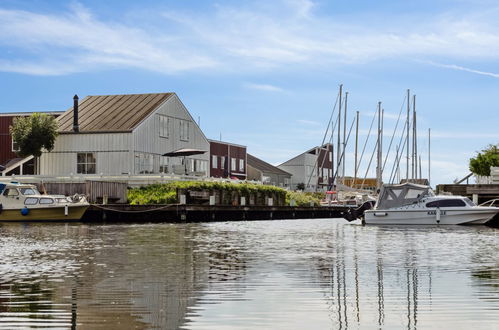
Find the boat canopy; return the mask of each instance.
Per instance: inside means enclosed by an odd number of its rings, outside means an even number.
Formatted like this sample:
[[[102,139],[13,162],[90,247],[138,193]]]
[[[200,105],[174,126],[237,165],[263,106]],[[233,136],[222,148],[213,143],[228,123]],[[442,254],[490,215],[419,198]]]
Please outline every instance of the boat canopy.
[[[405,184],[389,185],[384,185],[381,190],[378,199],[375,209],[388,209],[401,206],[406,205],[412,204],[418,202],[421,198],[425,197],[434,196],[433,192],[429,186],[415,184],[413,183],[403,183]]]

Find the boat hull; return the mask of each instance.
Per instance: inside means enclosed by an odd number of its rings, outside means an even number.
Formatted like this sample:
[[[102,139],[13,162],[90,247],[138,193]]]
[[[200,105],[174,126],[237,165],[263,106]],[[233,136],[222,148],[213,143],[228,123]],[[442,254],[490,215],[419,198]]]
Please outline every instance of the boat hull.
[[[364,214],[366,224],[385,224],[408,225],[430,225],[434,224],[441,225],[477,225],[484,224],[493,218],[499,212],[498,208],[479,207],[479,208],[450,210],[441,210],[438,217],[437,211],[424,209],[425,210],[367,210]]]
[[[88,204],[82,204],[80,205],[68,205],[67,214],[66,216],[65,206],[59,207],[33,208],[29,208],[28,214],[24,215],[22,214],[20,209],[3,209],[0,214],[0,221],[31,221],[69,221],[80,220],[88,207]]]

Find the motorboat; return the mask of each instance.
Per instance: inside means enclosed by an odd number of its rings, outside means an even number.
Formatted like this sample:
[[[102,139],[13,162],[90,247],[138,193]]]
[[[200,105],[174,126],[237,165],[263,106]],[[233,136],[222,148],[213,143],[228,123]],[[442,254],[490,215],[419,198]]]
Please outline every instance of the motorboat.
[[[469,198],[461,196],[443,195],[435,195],[432,189],[428,186],[411,183],[403,183],[405,184],[388,185],[384,185],[381,189],[376,203],[372,209],[364,211],[364,220],[366,224],[412,224],[417,225],[440,224],[444,225],[471,224],[483,224],[494,218],[499,211],[497,207],[476,206]]]
[[[84,195],[76,195],[69,197],[61,195],[53,195],[41,194],[35,185],[15,182],[10,182],[6,183],[0,183],[0,221],[37,221],[60,220],[80,220],[89,205]]]

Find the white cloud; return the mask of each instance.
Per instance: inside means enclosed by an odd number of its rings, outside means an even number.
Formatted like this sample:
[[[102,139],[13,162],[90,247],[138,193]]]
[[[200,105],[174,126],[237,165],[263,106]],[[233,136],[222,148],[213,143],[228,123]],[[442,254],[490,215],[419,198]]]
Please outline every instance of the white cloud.
[[[314,121],[302,119],[298,119],[300,120],[296,120],[297,123],[302,124],[314,126],[318,126],[323,125],[322,123]]]
[[[495,78],[499,78],[499,74],[497,73],[489,72],[485,71],[481,71],[452,64],[443,64],[430,61],[425,61],[425,62],[434,66],[445,68],[462,71],[473,73],[481,75],[488,76]]]
[[[0,46],[16,54],[16,62],[5,52],[0,57],[0,70],[36,74],[60,74],[109,68],[137,68],[169,74],[192,70],[214,70],[243,71],[266,70],[298,64],[304,67],[345,65],[397,58],[427,61],[431,58],[445,58],[449,60],[485,59],[497,60],[499,52],[499,23],[492,8],[486,12],[449,14],[425,17],[397,17],[385,15],[382,25],[371,18],[354,20],[339,16],[327,15],[315,8],[319,6],[309,0],[280,0],[274,2],[258,1],[242,5],[215,5],[212,12],[199,14],[193,11],[162,11],[153,7],[132,22],[105,20],[96,16],[91,10],[80,5],[73,6],[70,11],[60,14],[44,14],[28,11],[0,9]],[[439,64],[439,66],[495,77],[495,73],[470,69],[456,65]],[[279,91],[271,85],[254,85],[266,90]]]
[[[246,88],[264,91],[269,92],[282,92],[285,90],[281,88],[273,85],[267,84],[261,84],[247,83],[244,85]]]
[[[61,15],[44,15],[30,12],[13,10],[0,10],[0,45],[11,48],[24,50],[27,54],[35,54],[35,59],[20,59],[16,60],[8,59],[4,55],[0,57],[0,70],[7,71],[45,75],[56,74],[62,74],[89,70],[101,67],[132,67],[167,73],[210,67],[216,65],[216,61],[203,55],[198,55],[194,52],[189,52],[187,47],[178,47],[181,42],[175,39],[152,35],[143,30],[115,23],[99,21],[86,9],[81,6],[74,6],[71,12]]]

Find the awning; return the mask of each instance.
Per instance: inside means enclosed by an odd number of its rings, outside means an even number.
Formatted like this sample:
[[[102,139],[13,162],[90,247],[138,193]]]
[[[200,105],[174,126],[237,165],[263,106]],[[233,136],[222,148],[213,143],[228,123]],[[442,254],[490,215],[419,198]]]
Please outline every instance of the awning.
[[[206,153],[208,151],[198,149],[194,149],[184,148],[183,149],[179,149],[174,151],[163,154],[163,156],[174,157],[178,157],[195,155],[202,154]]]

